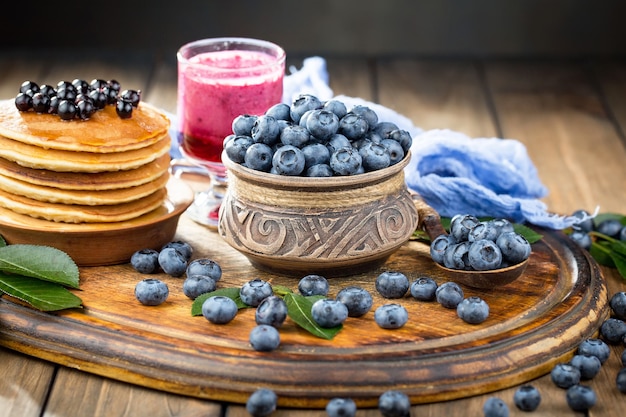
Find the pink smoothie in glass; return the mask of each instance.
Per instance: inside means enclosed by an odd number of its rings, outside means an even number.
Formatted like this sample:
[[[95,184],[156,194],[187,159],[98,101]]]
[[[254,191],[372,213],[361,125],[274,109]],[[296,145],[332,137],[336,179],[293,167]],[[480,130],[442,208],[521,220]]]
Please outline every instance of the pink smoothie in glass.
[[[275,64],[276,58],[262,52],[250,51],[226,50],[202,53],[189,59],[189,64],[179,69],[178,88],[182,93],[178,101],[179,132],[184,152],[190,157],[200,162],[205,161],[219,163],[224,138],[232,133],[232,121],[241,114],[261,115],[271,106],[281,101],[283,88],[284,65]],[[205,64],[200,66],[194,64]]]

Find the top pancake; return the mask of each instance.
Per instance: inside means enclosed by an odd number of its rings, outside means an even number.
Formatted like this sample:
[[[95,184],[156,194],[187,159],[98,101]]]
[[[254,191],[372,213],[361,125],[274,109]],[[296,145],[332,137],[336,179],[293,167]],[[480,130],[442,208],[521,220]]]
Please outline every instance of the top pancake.
[[[16,108],[14,99],[0,100],[0,135],[10,139],[47,149],[100,153],[120,152],[142,148],[151,145],[160,139],[167,133],[170,123],[166,115],[146,103],[140,102],[138,107],[133,110],[132,117],[125,119],[120,118],[116,113],[114,105],[107,105],[104,109],[96,111],[89,120],[76,120],[64,121],[58,115],[46,114],[39,114],[33,111],[21,112]]]

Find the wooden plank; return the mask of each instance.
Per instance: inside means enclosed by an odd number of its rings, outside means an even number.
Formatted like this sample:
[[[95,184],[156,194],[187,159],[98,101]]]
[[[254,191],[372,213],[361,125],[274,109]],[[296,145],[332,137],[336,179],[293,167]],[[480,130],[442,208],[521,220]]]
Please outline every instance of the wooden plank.
[[[489,101],[481,80],[480,67],[470,61],[440,61],[409,59],[378,60],[377,70],[378,74],[378,93],[381,104],[393,109],[412,120],[415,125],[425,130],[436,129],[449,129],[462,132],[472,137],[488,137],[497,136],[497,131],[489,107]]]
[[[99,417],[147,416],[156,417],[218,417],[222,415],[222,406],[217,403],[181,396],[170,394],[100,377],[68,368],[60,368],[55,383],[46,407],[44,417],[62,416],[67,417],[80,417],[84,416]]]
[[[7,416],[36,417],[40,416],[45,403],[49,388],[54,378],[54,372],[55,366],[49,363],[2,348],[0,348],[1,375],[0,380],[0,415]],[[0,321],[3,319],[0,314]]]
[[[610,114],[614,119],[617,128],[623,143],[626,145],[626,62],[619,60],[602,60],[593,62],[592,69],[594,75],[601,90],[601,95],[605,100]]]

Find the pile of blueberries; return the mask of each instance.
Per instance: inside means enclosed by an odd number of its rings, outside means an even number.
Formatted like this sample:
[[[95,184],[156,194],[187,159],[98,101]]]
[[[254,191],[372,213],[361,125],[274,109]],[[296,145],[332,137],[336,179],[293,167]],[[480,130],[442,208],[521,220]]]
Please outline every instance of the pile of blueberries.
[[[591,217],[590,213],[585,210],[581,209],[575,211],[572,215],[581,219],[581,221],[573,226],[569,237],[581,247],[588,250],[591,248],[592,240],[590,233],[594,231],[610,237],[616,239],[626,242],[626,225],[622,224],[618,219],[611,218],[601,221],[596,225]]]
[[[233,133],[224,139],[224,151],[230,160],[255,170],[290,176],[325,177],[353,175],[382,169],[395,164],[403,159],[411,146],[412,138],[409,132],[388,121],[379,121],[376,111],[364,105],[355,105],[349,110],[341,100],[333,99],[324,102],[312,94],[300,94],[291,105],[280,103],[273,106],[262,115],[240,115],[233,120],[232,127]]]
[[[434,261],[450,269],[465,270],[476,270],[481,271],[497,269],[517,264],[527,259],[531,252],[531,245],[523,236],[515,232],[512,224],[507,219],[496,219],[481,221],[473,215],[465,214],[458,214],[451,219],[450,228],[450,233],[440,235],[431,242],[430,249],[431,256]]]
[[[71,120],[76,119],[87,120],[98,110],[104,109],[106,105],[115,105],[117,114],[120,118],[125,119],[132,117],[133,108],[139,106],[141,90],[121,90],[121,84],[115,80],[94,79],[90,82],[77,78],[70,82],[65,80],[59,81],[55,87],[48,84],[41,84],[28,80],[22,83],[15,98],[15,104],[18,110],[23,112],[30,111],[43,114],[56,114],[63,120]]]

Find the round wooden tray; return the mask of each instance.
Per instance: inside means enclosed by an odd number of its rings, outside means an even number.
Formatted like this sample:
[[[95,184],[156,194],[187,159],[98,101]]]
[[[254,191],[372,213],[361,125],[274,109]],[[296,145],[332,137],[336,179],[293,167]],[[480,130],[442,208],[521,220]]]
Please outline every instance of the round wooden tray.
[[[201,398],[244,403],[255,388],[266,387],[277,391],[280,407],[322,408],[330,398],[338,396],[352,397],[360,407],[375,407],[380,393],[396,388],[409,395],[414,404],[460,398],[516,385],[547,373],[555,363],[566,360],[583,339],[596,336],[599,324],[607,317],[608,298],[606,284],[596,263],[559,231],[538,230],[545,237],[534,245],[529,264],[523,276],[511,284],[490,290],[481,290],[464,287],[466,296],[479,295],[490,305],[490,317],[481,325],[469,325],[458,318],[455,310],[449,310],[434,302],[419,302],[408,295],[400,301],[409,310],[409,322],[399,330],[382,330],[373,320],[373,309],[388,301],[376,294],[373,281],[382,270],[402,271],[412,280],[422,275],[433,276],[440,284],[448,279],[429,257],[427,244],[416,241],[407,242],[380,269],[344,278],[331,278],[331,297],[346,285],[360,285],[371,291],[375,306],[365,317],[348,319],[342,330],[332,341],[314,337],[289,320],[280,328],[281,346],[274,352],[256,352],[248,344],[248,333],[255,326],[253,309],[242,309],[232,323],[215,326],[200,316],[191,317],[191,302],[182,292],[183,279],[157,274],[170,286],[170,298],[159,307],[145,307],[136,302],[133,293],[135,284],[144,277],[127,265],[81,268],[81,291],[76,292],[84,301],[84,308],[52,314],[41,313],[5,297],[0,301],[0,344],[24,353],[85,371],[144,386]],[[296,290],[299,276],[276,275],[254,269],[245,258],[221,240],[217,234],[192,222],[183,214],[176,238],[193,244],[195,258],[206,257],[216,260],[224,269],[220,287],[238,286],[256,276]]]

